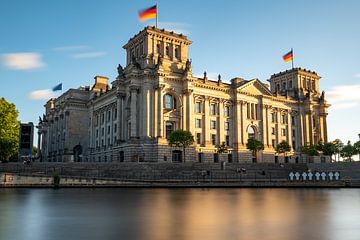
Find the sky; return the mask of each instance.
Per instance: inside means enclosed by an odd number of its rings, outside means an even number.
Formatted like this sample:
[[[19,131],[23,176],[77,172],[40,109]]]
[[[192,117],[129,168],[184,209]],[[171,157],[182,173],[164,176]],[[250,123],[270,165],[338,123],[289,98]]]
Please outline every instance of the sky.
[[[343,142],[358,140],[360,131],[360,1],[354,0],[303,0],[299,1],[277,0],[225,0],[221,1],[201,0],[159,0],[158,12],[159,20],[159,28],[163,28],[187,35],[193,43],[190,47],[189,52],[193,67],[193,74],[201,76],[205,70],[210,78],[221,74],[223,80],[228,81],[235,76],[250,79],[257,78],[264,82],[273,74],[291,68],[291,63],[285,63],[281,57],[293,47],[295,67],[300,67],[316,71],[321,77],[320,88],[326,92],[326,97],[331,106],[329,110],[328,121],[329,141],[339,137]],[[155,0],[57,0],[0,0],[0,96],[17,105],[21,122],[37,122],[44,112],[45,99],[51,96],[49,89],[63,82],[63,92],[70,88],[93,84],[95,75],[108,76],[112,81],[116,76],[117,64],[125,65],[125,52],[122,46],[133,36],[148,25],[154,25],[156,21],[139,22],[137,12],[155,4]],[[40,96],[44,99],[33,99]]]

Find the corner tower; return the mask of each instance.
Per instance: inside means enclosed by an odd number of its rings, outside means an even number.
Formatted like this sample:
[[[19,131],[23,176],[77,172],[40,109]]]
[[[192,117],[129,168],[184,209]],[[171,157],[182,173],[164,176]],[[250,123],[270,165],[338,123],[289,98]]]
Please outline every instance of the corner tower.
[[[132,64],[139,65],[143,68],[154,67],[160,60],[165,65],[172,66],[181,69],[185,66],[188,59],[188,47],[192,42],[188,40],[186,36],[172,32],[148,26],[133,37],[123,47],[126,51],[126,65],[127,67]]]
[[[270,88],[272,93],[277,93],[281,95],[288,95],[295,98],[302,98],[308,93],[313,93],[312,95],[320,96],[321,92],[319,86],[319,81],[321,77],[315,72],[300,68],[292,68],[294,69],[284,71],[277,74],[273,74],[269,80],[270,84]]]

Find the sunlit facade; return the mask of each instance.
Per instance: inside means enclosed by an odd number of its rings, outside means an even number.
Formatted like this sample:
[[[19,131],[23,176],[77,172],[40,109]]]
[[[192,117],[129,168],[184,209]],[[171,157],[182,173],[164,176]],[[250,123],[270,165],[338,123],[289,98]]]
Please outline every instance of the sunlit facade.
[[[320,77],[314,72],[298,68],[272,75],[266,84],[257,79],[247,80],[237,77],[227,81],[222,80],[220,75],[215,79],[209,79],[205,71],[203,77],[193,77],[191,62],[188,57],[188,49],[191,43],[186,36],[148,26],[132,38],[124,47],[126,51],[126,65],[123,69],[119,64],[117,78],[108,85],[108,78],[100,76],[95,77],[95,84],[89,88],[72,89],[56,99],[51,99],[46,106],[46,113],[39,125],[43,161],[80,161],[103,162],[118,161],[181,162],[184,158],[182,150],[168,147],[167,138],[177,128],[188,130],[194,135],[195,144],[186,150],[186,161],[207,162],[301,162],[305,159],[301,152],[302,146],[327,141],[327,110],[329,106],[325,100],[324,92],[320,92],[319,83]],[[264,144],[264,149],[255,158],[245,146],[249,138],[256,138]],[[293,148],[286,158],[275,153],[275,146],[284,139]],[[216,146],[224,142],[229,149],[229,154],[218,154]],[[64,135],[63,140],[55,141],[53,136]],[[72,121],[80,123],[71,128]],[[78,93],[79,100],[74,97]]]

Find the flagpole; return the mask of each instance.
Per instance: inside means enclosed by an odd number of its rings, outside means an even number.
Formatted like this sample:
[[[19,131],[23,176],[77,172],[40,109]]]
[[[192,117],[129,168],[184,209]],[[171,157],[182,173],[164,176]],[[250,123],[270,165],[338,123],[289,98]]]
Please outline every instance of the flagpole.
[[[294,55],[293,48],[291,48],[292,54],[292,69],[294,69]]]
[[[158,0],[156,0],[156,28],[158,28]]]

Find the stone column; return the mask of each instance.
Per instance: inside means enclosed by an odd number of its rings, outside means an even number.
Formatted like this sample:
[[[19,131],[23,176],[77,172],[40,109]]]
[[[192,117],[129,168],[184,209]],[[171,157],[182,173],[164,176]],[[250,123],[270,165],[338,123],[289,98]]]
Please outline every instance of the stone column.
[[[326,115],[328,114],[325,114],[324,118],[323,116],[323,123],[324,129],[323,127],[324,140],[323,138],[324,143],[327,143],[328,142],[327,127],[327,117]]]
[[[162,90],[164,89],[165,85],[163,84],[161,84],[158,89],[158,136],[162,137],[163,138],[165,137],[164,132],[163,114],[163,97]]]
[[[204,120],[204,135],[205,143],[204,141],[205,146],[211,145],[210,132],[210,117],[209,119],[210,113],[209,108],[210,102],[210,98],[207,96],[205,96],[205,100],[204,105],[205,103],[204,110],[204,114],[203,112]]]
[[[240,115],[241,131],[241,145],[245,146],[245,141],[247,141],[247,139],[245,135],[246,133],[246,128],[245,123],[246,113],[245,115],[247,103],[248,102],[240,101]]]
[[[266,133],[266,144],[268,148],[270,144],[269,141],[269,129],[270,131],[269,122],[269,110],[270,106],[269,105],[265,105],[265,111],[266,127],[265,131]]]
[[[219,108],[218,116],[218,120],[219,128],[217,130],[217,134],[219,137],[219,144],[222,144],[222,142],[225,142],[225,132],[224,127],[225,123],[224,118],[224,112],[223,107],[224,103],[224,99],[220,99],[219,103],[218,103],[219,105],[218,110]]]
[[[138,87],[133,86],[131,87],[130,88],[131,95],[130,112],[130,124],[131,122],[130,136],[131,138],[135,138],[137,135],[137,97]]]
[[[158,137],[159,135],[158,129],[159,125],[159,112],[158,114],[159,108],[159,103],[160,99],[159,98],[159,94],[158,87],[154,87],[153,90],[154,100],[153,105],[154,109],[153,114],[154,119],[153,121],[154,137]]]
[[[287,116],[287,141],[292,148],[292,123],[291,112],[289,109],[287,112],[286,118]]]

